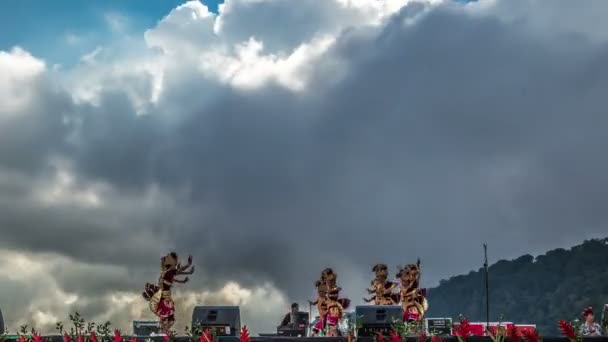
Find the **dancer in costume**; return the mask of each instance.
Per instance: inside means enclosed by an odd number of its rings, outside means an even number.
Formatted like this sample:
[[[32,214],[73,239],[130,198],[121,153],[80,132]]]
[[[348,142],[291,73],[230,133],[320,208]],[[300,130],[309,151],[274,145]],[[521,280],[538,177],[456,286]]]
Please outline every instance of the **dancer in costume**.
[[[319,314],[319,318],[314,326],[312,330],[313,336],[318,336],[321,334],[325,334],[325,328],[327,324],[328,312],[329,314],[328,305],[328,300],[324,300],[317,304],[317,306]]]
[[[329,304],[328,309],[327,320],[326,324],[327,330],[326,336],[336,337],[341,335],[338,329],[338,325],[342,319],[343,315],[343,308],[338,301],[334,301]]]
[[[315,286],[317,291],[317,297],[315,301],[309,304],[316,306],[319,313],[319,319],[314,326],[312,330],[314,336],[318,336],[323,331],[326,324],[326,319],[328,311],[328,290],[326,282],[326,274],[333,271],[330,269],[324,269],[321,274],[320,279],[315,282]]]
[[[171,293],[171,288],[174,283],[185,283],[189,281],[188,277],[181,279],[175,278],[180,275],[188,275],[194,273],[194,267],[192,264],[192,256],[189,256],[187,265],[183,266],[179,263],[177,254],[173,252],[161,258],[161,273],[157,284],[146,283],[144,292],[142,294],[145,300],[149,302],[150,308],[153,313],[159,317],[161,329],[164,333],[168,333],[175,322],[175,308]]]
[[[374,294],[370,299],[362,298],[368,303],[374,301],[375,305],[396,305],[399,301],[399,295],[394,293],[395,288],[397,287],[397,283],[388,280],[388,267],[384,264],[376,264],[371,271],[375,273],[375,278],[371,282],[371,288],[366,289],[369,294]]]
[[[403,268],[399,268],[396,278],[400,279],[400,301],[404,310],[404,321],[409,322],[419,322],[423,317],[428,308],[428,303],[426,298],[424,292],[419,289],[420,271],[420,260],[418,260],[417,264],[410,264]]]
[[[350,304],[350,299],[346,298],[340,298],[339,294],[342,288],[337,286],[337,274],[330,270],[325,276],[325,280],[328,292],[328,298],[329,302],[338,302],[344,310],[348,308]]]

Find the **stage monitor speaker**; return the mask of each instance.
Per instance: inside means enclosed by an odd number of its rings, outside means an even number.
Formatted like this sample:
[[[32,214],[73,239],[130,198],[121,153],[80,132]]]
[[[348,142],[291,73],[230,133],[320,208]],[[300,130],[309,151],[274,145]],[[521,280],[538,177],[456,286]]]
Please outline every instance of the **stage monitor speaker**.
[[[133,335],[138,336],[150,336],[153,334],[159,334],[160,330],[160,321],[133,321]]]
[[[192,316],[192,327],[198,327],[203,330],[210,330],[217,336],[239,336],[241,328],[240,311],[238,306],[198,306],[194,308]]]
[[[357,336],[375,336],[379,331],[386,335],[391,332],[394,322],[403,322],[403,310],[402,306],[396,305],[383,305],[379,306],[373,305],[367,306],[357,306],[355,312],[358,322]]]
[[[4,334],[5,332],[5,327],[3,318],[1,309],[0,311],[0,335]]]

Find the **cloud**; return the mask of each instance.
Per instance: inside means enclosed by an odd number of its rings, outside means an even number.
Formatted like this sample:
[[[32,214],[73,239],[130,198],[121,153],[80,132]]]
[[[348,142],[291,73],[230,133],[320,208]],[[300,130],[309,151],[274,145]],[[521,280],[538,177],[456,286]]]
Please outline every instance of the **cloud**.
[[[24,260],[21,268],[0,266],[3,298],[24,287],[2,310],[11,326],[31,319],[43,327],[77,309],[96,320],[126,320],[151,316],[139,294],[145,282],[156,280],[158,257],[172,250],[194,254],[197,272],[190,283],[180,289],[180,322],[187,322],[194,304],[241,303],[245,322],[256,332],[272,329],[290,301],[310,300],[319,270],[330,265],[336,269],[347,295],[357,301],[368,281],[370,265],[380,262],[398,265],[422,258],[425,285],[481,265],[480,244],[489,241],[492,258],[508,258],[570,244],[604,233],[607,220],[601,197],[608,184],[601,148],[606,143],[603,113],[608,76],[603,67],[607,37],[591,29],[588,10],[568,8],[566,2],[486,1],[471,3],[400,1],[302,1],[297,6],[282,0],[229,0],[215,16],[198,2],[188,2],[172,11],[140,39],[97,48],[72,69],[48,71],[44,61],[19,48],[0,53],[0,160],[0,249],[6,258]],[[593,2],[596,13],[605,2]]]

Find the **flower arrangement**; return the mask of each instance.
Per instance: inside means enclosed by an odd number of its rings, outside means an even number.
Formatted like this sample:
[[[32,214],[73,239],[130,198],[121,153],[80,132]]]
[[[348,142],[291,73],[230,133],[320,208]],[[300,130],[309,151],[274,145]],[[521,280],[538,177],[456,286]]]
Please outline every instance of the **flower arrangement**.
[[[397,333],[395,331],[391,330],[389,337],[391,342],[402,342],[402,340],[401,336]]]
[[[466,317],[462,316],[461,315],[459,319],[460,323],[458,326],[453,326],[453,330],[459,342],[466,342],[469,336],[470,338],[471,334],[471,329],[470,322]]]
[[[542,339],[540,335],[537,330],[532,331],[524,330],[522,333],[525,342],[542,342]]]
[[[438,335],[432,335],[431,338],[431,342],[443,342],[443,337],[442,337]]]
[[[559,323],[559,328],[563,335],[567,337],[570,341],[571,342],[575,342],[581,338],[577,332],[578,329],[575,328],[573,324],[569,322],[564,320],[560,320]]]
[[[214,342],[214,337],[210,330],[208,329],[206,329],[202,334],[200,337],[199,341],[202,342]]]
[[[509,342],[521,342],[521,337],[517,328],[515,325],[512,325],[507,328],[507,335]]]
[[[97,324],[91,321],[85,324],[85,319],[77,312],[68,316],[72,326],[68,332],[64,330],[63,322],[57,322],[55,328],[63,338],[63,342],[121,342],[123,339],[118,330],[115,330],[113,336],[111,336],[112,331],[110,322],[108,321],[102,324]],[[117,333],[120,338],[120,340],[117,340]]]
[[[240,342],[250,342],[250,337],[249,332],[246,326],[243,326],[243,327],[240,332]]]
[[[384,336],[381,331],[378,331],[374,337],[374,341],[377,342],[384,342]]]

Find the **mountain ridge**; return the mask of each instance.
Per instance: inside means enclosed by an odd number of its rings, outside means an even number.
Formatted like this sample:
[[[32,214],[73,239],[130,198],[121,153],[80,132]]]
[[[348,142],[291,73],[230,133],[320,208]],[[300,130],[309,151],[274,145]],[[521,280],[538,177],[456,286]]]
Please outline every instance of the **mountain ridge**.
[[[574,246],[569,249],[557,248],[535,257],[529,254],[524,255],[512,260],[499,260],[488,268],[489,275],[490,321],[498,321],[503,315],[503,320],[523,324],[536,324],[541,334],[548,335],[560,334],[557,325],[559,320],[564,319],[568,320],[579,319],[584,307],[592,306],[598,323],[603,305],[608,302],[608,237],[606,238],[585,240],[582,244]],[[428,297],[430,305],[427,317],[457,317],[462,314],[473,321],[486,321],[485,304],[485,270],[481,268],[466,275],[458,275],[445,280],[441,280],[438,286],[429,289]]]

